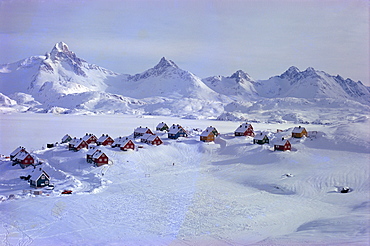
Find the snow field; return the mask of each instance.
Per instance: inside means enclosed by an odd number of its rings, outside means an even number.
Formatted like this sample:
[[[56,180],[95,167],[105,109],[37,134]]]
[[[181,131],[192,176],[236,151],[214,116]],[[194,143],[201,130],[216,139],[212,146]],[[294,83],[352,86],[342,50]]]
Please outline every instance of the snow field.
[[[326,126],[307,125],[308,130],[318,130],[317,138],[291,139],[293,150],[288,152],[275,152],[271,151],[274,139],[290,135],[289,131],[271,134],[271,145],[253,145],[250,137],[233,137],[232,133],[240,123],[156,117],[140,118],[129,116],[109,116],[109,123],[105,123],[106,116],[57,116],[31,115],[6,115],[2,120],[2,134],[11,136],[11,130],[23,133],[10,138],[13,148],[1,145],[0,154],[9,153],[20,144],[32,149],[39,158],[47,161],[44,167],[51,175],[56,187],[49,195],[35,196],[21,194],[23,189],[29,189],[28,183],[19,179],[20,173],[26,172],[4,160],[0,164],[2,181],[1,194],[19,193],[19,199],[0,202],[1,216],[0,238],[4,244],[15,244],[30,245],[43,243],[99,245],[231,245],[264,244],[292,245],[303,244],[320,244],[367,245],[369,234],[368,191],[369,185],[368,144],[367,135],[359,134],[355,129],[349,130],[347,139],[338,134],[344,125]],[[85,161],[86,150],[75,152],[68,151],[65,146],[42,150],[38,147],[57,140],[67,133],[83,136],[85,132],[106,133],[113,137],[129,135],[139,125],[152,128],[161,121],[181,124],[193,134],[189,137],[171,141],[163,135],[164,144],[160,146],[143,145],[138,151],[120,151],[114,148],[102,147],[104,152],[114,161],[112,165],[95,168]],[[203,129],[211,124],[222,134],[214,143],[201,143],[195,127]],[[276,129],[291,129],[295,124],[275,124],[252,123],[255,130],[276,132]],[[353,190],[347,194],[338,193],[337,188],[348,186]],[[67,188],[74,190],[72,195],[60,195],[60,191]],[[31,139],[34,133],[26,129],[38,130],[40,138]],[[363,129],[368,122],[359,122],[356,127]],[[28,126],[21,123],[25,119],[30,119]]]

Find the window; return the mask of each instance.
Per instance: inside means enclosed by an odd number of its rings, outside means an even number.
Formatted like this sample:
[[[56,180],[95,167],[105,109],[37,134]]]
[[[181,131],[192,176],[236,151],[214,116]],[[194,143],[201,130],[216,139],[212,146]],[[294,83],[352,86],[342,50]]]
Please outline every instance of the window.
[[[25,160],[24,162],[25,164],[28,163],[28,160]]]

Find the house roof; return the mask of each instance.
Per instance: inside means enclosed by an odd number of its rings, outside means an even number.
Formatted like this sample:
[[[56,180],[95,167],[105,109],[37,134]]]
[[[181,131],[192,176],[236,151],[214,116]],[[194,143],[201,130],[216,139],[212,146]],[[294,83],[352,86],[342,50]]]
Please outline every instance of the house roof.
[[[213,130],[208,130],[208,128],[202,132],[200,136],[205,137],[209,136],[209,134],[213,134],[212,131]]]
[[[91,155],[91,156],[97,151],[99,151],[99,149],[95,147],[91,148],[86,152],[87,155]]]
[[[85,137],[84,135],[82,139],[86,141],[93,137],[97,138],[96,137],[94,134],[86,134]]]
[[[121,146],[124,146],[129,142],[131,141],[134,145],[134,141],[130,140],[132,139],[128,139],[121,143]]]
[[[139,127],[135,129],[134,132],[137,133],[146,133],[146,132],[148,129],[151,130],[147,127],[143,128],[145,127]]]
[[[277,141],[273,144],[275,145],[284,146],[288,141],[289,143],[288,139],[281,139]]]
[[[149,134],[150,136],[146,139],[149,141],[153,141],[158,137],[159,138],[157,135],[153,135]]]
[[[85,141],[83,139],[79,139],[75,138],[73,139],[69,142],[70,144],[71,145],[75,147],[76,146],[78,146],[83,142]]]
[[[235,131],[235,132],[239,132],[244,133],[250,126],[251,128],[251,124],[245,123],[241,124]]]
[[[167,124],[163,122],[162,122],[158,124],[156,128],[164,128],[162,127],[167,126]]]
[[[43,170],[40,168],[36,168],[38,169],[34,169],[31,173],[30,176],[31,174],[31,178],[29,179],[34,180],[35,180],[35,181],[40,178],[42,174],[46,174],[45,175],[50,181],[50,176]]]
[[[96,141],[99,142],[103,142],[109,138],[111,137],[106,134],[105,136],[104,134]]]
[[[24,147],[19,146],[19,147],[14,150],[10,155],[13,156],[17,155],[23,148],[25,152],[27,152]]]
[[[303,129],[304,130],[306,129],[303,127],[295,127],[292,132],[293,133],[302,133]]]
[[[97,151],[93,154],[92,158],[95,159],[99,158],[100,156],[104,154],[105,153],[100,150],[99,150]]]
[[[174,125],[174,123],[170,128],[168,133],[171,134],[175,134],[179,132],[180,130],[185,131],[182,127],[183,126],[178,125]]]
[[[26,151],[20,151],[14,158],[18,160],[23,160],[29,155],[31,155]],[[31,157],[33,158],[32,155]]]
[[[211,131],[216,131],[218,130],[214,127],[210,126],[206,128],[206,130]]]
[[[263,140],[266,136],[267,138],[266,134],[258,134],[253,138],[256,140]]]
[[[70,135],[66,134],[62,139],[62,142],[66,141],[68,138],[71,138]]]
[[[147,139],[151,136],[155,136],[154,135],[146,133],[145,135],[144,133],[144,135],[140,137],[140,139],[149,140]]]
[[[127,140],[131,140],[127,137],[119,137],[115,139],[113,144],[115,145],[118,144],[123,144],[127,142],[129,141]]]

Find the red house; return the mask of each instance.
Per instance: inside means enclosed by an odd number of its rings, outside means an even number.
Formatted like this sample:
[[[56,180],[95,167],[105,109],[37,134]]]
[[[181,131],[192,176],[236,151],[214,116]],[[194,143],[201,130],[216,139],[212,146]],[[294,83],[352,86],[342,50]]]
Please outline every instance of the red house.
[[[140,126],[141,127],[136,128],[134,131],[134,138],[136,138],[144,135],[145,134],[153,134],[153,132],[147,127],[144,128]]]
[[[100,150],[95,146],[91,147],[90,147],[86,154],[86,161],[90,163],[92,163],[92,158],[95,153],[96,152]]]
[[[78,151],[83,148],[88,148],[88,144],[81,138],[79,139],[76,138],[72,139],[69,143],[69,150]]]
[[[236,137],[237,136],[249,136],[253,137],[255,136],[254,131],[252,125],[247,123],[244,123],[242,124],[236,129],[234,133]]]
[[[120,149],[124,151],[125,151],[129,149],[135,150],[133,149],[135,149],[135,145],[133,141],[130,139],[126,138],[126,140],[120,145]]]
[[[11,154],[10,152],[10,160],[11,160],[13,161],[15,156],[19,153],[22,152],[27,152],[25,148],[20,146],[19,147],[15,149]]]
[[[35,163],[35,161],[33,157],[26,151],[21,151],[13,158],[13,162],[16,164],[20,164],[21,167],[24,168]]]
[[[102,136],[96,141],[97,145],[101,145],[105,146],[108,145],[112,145],[114,141],[110,136],[107,135],[109,134],[104,135],[103,133]]]
[[[99,167],[100,166],[106,164],[108,164],[109,159],[106,155],[105,153],[104,153],[100,150],[99,150],[95,152],[92,157],[92,161],[94,164],[95,165]]]
[[[279,141],[274,144],[274,151],[278,150],[280,151],[284,151],[291,150],[291,146],[290,142],[286,139],[282,138],[283,139]]]
[[[97,140],[97,137],[93,134],[89,133],[91,134],[86,133],[86,134],[82,139],[88,144],[95,144]]]
[[[142,142],[152,145],[159,145],[163,144],[163,141],[156,135],[148,134],[144,134],[141,138],[141,142]]]

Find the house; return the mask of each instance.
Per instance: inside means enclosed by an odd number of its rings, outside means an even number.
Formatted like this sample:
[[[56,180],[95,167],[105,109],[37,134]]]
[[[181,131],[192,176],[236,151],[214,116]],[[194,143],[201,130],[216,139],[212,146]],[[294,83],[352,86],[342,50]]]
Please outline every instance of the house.
[[[163,141],[158,137],[160,136],[149,134],[144,134],[141,138],[141,142],[142,142],[152,145],[159,145],[163,144]]]
[[[250,136],[254,137],[255,136],[254,131],[252,125],[247,123],[244,123],[242,124],[236,129],[234,133],[236,137],[237,136]]]
[[[31,187],[38,188],[49,186],[51,178],[50,177],[45,171],[40,168],[38,169],[34,169],[34,170],[31,174],[31,178],[29,179],[30,185]]]
[[[184,128],[183,130],[183,127],[177,124],[178,125],[173,124],[170,128],[168,134],[168,138],[172,139],[176,139],[180,137],[187,137],[187,133],[186,132]]]
[[[308,134],[305,128],[300,126],[299,127],[295,127],[292,132],[292,137],[297,138],[302,138],[304,136],[308,137],[307,136]]]
[[[269,139],[265,133],[264,135],[261,131],[261,133],[256,135],[253,140],[253,143],[256,144],[262,144],[269,143]]]
[[[156,130],[159,131],[168,131],[169,128],[167,124],[163,122],[159,123],[156,127]]]
[[[107,135],[109,134],[102,134],[102,136],[96,141],[97,145],[104,145],[102,146],[112,145],[114,141],[110,136]]]
[[[78,138],[76,138],[72,139],[69,143],[68,148],[69,146],[69,150],[78,151],[83,148],[88,148],[88,145],[86,141],[85,142],[82,138],[76,139]]]
[[[220,135],[220,134],[215,127],[211,126],[209,126],[209,128],[208,126],[206,130],[211,131],[216,137]]]
[[[20,151],[13,159],[13,163],[18,164],[20,164],[21,167],[24,168],[35,163],[35,159],[26,151]]]
[[[200,136],[200,141],[206,142],[210,142],[214,141],[215,137],[215,134],[207,128],[207,129],[202,132]]]
[[[62,138],[61,143],[66,143],[72,140],[72,137],[69,135],[67,134]]]
[[[128,150],[129,149],[130,149],[134,150],[135,148],[135,143],[130,139],[126,138],[122,144],[120,145],[120,149],[124,151]]]
[[[274,151],[278,150],[280,151],[284,151],[291,150],[291,146],[290,142],[286,139],[282,138],[282,139],[274,144]]]
[[[20,146],[19,147],[14,150],[14,151],[10,153],[10,160],[11,160],[13,161],[15,156],[20,152],[27,152],[25,148]]]
[[[88,144],[95,144],[97,140],[97,138],[94,134],[88,133],[86,133],[84,137],[82,139]]]
[[[98,167],[105,164],[108,164],[109,159],[106,155],[105,153],[100,150],[97,151],[92,155],[91,162],[95,164],[94,165],[98,166]]]
[[[141,127],[136,128],[134,131],[134,138],[136,138],[144,135],[145,134],[153,134],[153,132],[147,127],[144,128],[140,126]]]
[[[121,137],[121,136],[117,138],[116,138],[112,144],[111,147],[115,148],[116,147],[121,147],[121,145],[129,138],[125,137]]]
[[[93,147],[90,147],[86,154],[86,160],[88,163],[92,163],[92,158],[95,153],[96,152],[100,150],[95,146],[91,146]]]

